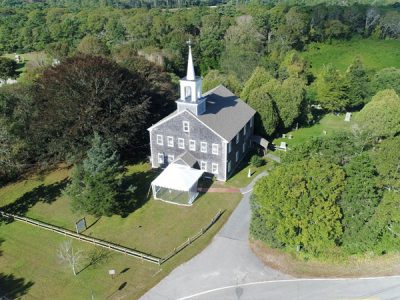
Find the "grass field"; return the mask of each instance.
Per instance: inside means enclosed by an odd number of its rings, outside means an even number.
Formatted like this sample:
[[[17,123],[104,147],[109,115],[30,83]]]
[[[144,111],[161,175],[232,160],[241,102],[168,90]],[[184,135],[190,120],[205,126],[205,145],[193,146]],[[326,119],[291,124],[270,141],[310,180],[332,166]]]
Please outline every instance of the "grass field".
[[[201,195],[192,207],[183,207],[169,204],[151,199],[146,202],[147,193],[151,180],[158,174],[152,171],[147,163],[129,166],[123,180],[136,183],[139,187],[137,196],[143,205],[125,218],[120,216],[103,217],[98,220],[91,216],[86,216],[89,225],[94,224],[83,233],[104,239],[158,256],[165,256],[207,224],[220,209],[225,210],[221,218],[206,234],[183,251],[160,267],[137,259],[96,248],[78,241],[73,242],[76,248],[82,249],[87,257],[79,268],[86,268],[74,278],[70,269],[60,264],[56,256],[58,245],[64,240],[62,236],[21,223],[15,222],[0,227],[0,296],[13,290],[25,281],[27,293],[23,298],[30,299],[90,299],[92,291],[96,299],[117,298],[124,296],[129,299],[136,299],[165,276],[174,268],[200,251],[207,245],[212,237],[227,219],[241,198],[241,194],[227,194],[209,193]],[[74,230],[74,222],[83,215],[71,213],[69,201],[59,193],[65,185],[69,173],[68,169],[61,168],[43,176],[38,176],[3,187],[0,191],[0,207],[12,203],[20,203],[16,207],[20,214]],[[103,258],[97,264],[88,266],[91,256],[96,255]],[[116,269],[120,274],[113,281],[108,274],[108,269]],[[6,281],[5,275],[14,275],[13,280]],[[12,298],[20,295],[11,293]]]
[[[400,67],[400,40],[387,40],[359,39],[355,40],[347,41],[335,41],[331,44],[323,43],[313,43],[309,45],[308,50],[302,53],[303,57],[310,62],[312,67],[311,69],[314,74],[318,74],[324,65],[331,63],[338,69],[344,72],[357,56],[361,57],[365,67],[368,70],[379,70],[388,67]]]
[[[286,136],[292,135],[294,137],[292,139],[284,138],[276,138],[272,143],[279,146],[281,142],[286,142],[288,148],[296,146],[301,144],[313,137],[320,137],[325,136],[324,132],[325,130],[327,136],[332,134],[336,132],[345,131],[349,131],[354,123],[353,121],[347,122],[344,121],[344,114],[341,114],[338,116],[331,114],[327,114],[322,119],[312,126],[308,127],[300,128],[298,130],[294,130],[286,134]],[[353,112],[352,121],[355,114]],[[275,152],[279,154],[279,150]]]
[[[17,72],[19,72],[19,78],[23,74],[29,61],[32,61],[37,60],[35,61],[50,63],[46,60],[48,60],[46,53],[42,52],[29,52],[31,53],[20,54],[20,55],[23,60],[21,63],[18,63],[18,67]],[[14,60],[15,58],[15,54],[4,54],[3,57],[6,57]]]

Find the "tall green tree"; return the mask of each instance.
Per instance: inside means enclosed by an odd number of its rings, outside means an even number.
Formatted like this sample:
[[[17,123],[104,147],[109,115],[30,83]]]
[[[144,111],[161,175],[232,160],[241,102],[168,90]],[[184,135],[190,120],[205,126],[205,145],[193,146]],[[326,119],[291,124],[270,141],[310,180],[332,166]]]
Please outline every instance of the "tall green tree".
[[[81,54],[91,55],[98,56],[105,56],[109,55],[109,50],[105,44],[98,38],[94,36],[88,35],[81,40],[76,49],[77,52]]]
[[[284,248],[290,251],[299,250],[316,256],[323,255],[325,251],[335,247],[342,235],[342,229],[340,221],[342,216],[338,204],[345,182],[345,174],[341,168],[333,164],[323,161],[313,159],[305,161],[301,161],[290,165],[282,165],[276,168],[270,175],[259,180],[254,189],[254,206],[257,210],[257,214],[263,217],[264,223],[258,224],[265,227],[277,242],[281,243]]]
[[[371,153],[371,157],[377,169],[380,176],[380,181],[381,185],[385,186],[390,189],[400,189],[400,136],[395,137],[386,139],[380,143],[375,146]]]
[[[246,101],[248,100],[250,95],[255,89],[259,88],[270,81],[274,77],[268,72],[267,72],[265,68],[261,67],[256,67],[258,68],[255,68],[250,77],[246,82],[240,95],[241,98]]]
[[[373,137],[378,137],[376,138],[394,136],[400,132],[400,98],[394,90],[383,90],[385,91],[378,92],[366,106],[359,112],[355,118],[362,128],[371,133]]]
[[[322,71],[316,82],[316,86],[317,100],[325,110],[332,111],[340,112],[345,111],[348,104],[348,86],[343,77],[339,72],[339,71],[329,64],[330,65],[325,66]]]
[[[71,177],[71,182],[67,187],[64,192],[71,200],[71,204],[74,211],[91,214],[97,216],[109,216],[116,212],[118,207],[117,194],[118,196],[118,181],[117,176],[121,168],[118,155],[112,148],[111,144],[105,141],[96,133],[93,138],[91,147],[87,153],[87,157],[82,164],[77,164]]]
[[[351,253],[361,253],[364,247],[363,244],[368,234],[364,229],[366,224],[374,214],[382,196],[381,190],[377,186],[377,172],[367,153],[364,153],[352,159],[345,167],[346,177],[347,175],[346,185],[343,194],[339,203],[342,210],[343,216],[342,224],[344,229],[343,242],[345,249]]]
[[[17,63],[13,60],[8,58],[2,57],[0,57],[0,79],[5,79],[3,80],[10,78],[15,78],[17,75]]]
[[[399,93],[400,95],[400,69],[392,67],[390,68],[386,68],[379,71],[372,77],[371,84],[372,93],[375,94],[380,91],[387,89],[394,89],[398,95]]]
[[[365,70],[361,59],[358,56],[348,68],[345,75],[345,80],[347,80],[348,91],[349,107],[359,107],[364,104],[369,96],[369,79],[367,74]]]
[[[257,111],[255,119],[255,131],[259,134],[265,136],[271,136],[276,130],[278,126],[279,122],[279,117],[276,105],[274,101],[265,86],[259,88],[252,91],[247,102],[253,109]]]

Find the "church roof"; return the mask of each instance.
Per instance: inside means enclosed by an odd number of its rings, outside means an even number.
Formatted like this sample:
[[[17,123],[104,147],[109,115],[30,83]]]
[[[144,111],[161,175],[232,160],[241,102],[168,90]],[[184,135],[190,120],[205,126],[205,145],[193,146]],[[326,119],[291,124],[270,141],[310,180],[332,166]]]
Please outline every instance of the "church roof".
[[[256,111],[221,84],[215,88],[207,92],[203,95],[206,99],[206,111],[202,114],[196,117],[211,128],[228,141],[232,140],[256,112]]]
[[[223,138],[228,141],[232,140],[236,135],[254,115],[257,112],[221,84],[213,89],[207,92],[202,96],[206,98],[206,110],[203,114],[195,116],[191,111],[187,111],[193,115]],[[178,114],[178,109],[149,128],[149,130],[172,118]]]

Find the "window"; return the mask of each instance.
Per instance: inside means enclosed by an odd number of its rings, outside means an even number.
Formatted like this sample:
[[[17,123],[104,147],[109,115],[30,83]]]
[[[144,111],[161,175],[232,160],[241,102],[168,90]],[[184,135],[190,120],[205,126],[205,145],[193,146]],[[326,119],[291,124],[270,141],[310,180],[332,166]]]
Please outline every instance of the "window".
[[[246,123],[243,129],[243,136],[245,136],[246,135],[247,123]]]
[[[250,128],[253,127],[254,121],[254,117],[252,117],[250,121]]]
[[[196,144],[195,140],[189,140],[189,150],[194,151],[196,151]]]
[[[246,149],[246,143],[244,143],[243,146],[243,153],[245,153]]]
[[[185,132],[189,132],[189,122],[185,121],[183,121],[183,131]]]
[[[232,150],[232,142],[229,142],[228,147],[228,152],[229,154]]]
[[[164,164],[164,154],[162,153],[158,153],[158,163],[160,164]]]
[[[212,154],[218,155],[218,149],[219,147],[218,146],[220,145],[216,144],[212,144]]]
[[[240,132],[238,132],[236,136],[236,144],[240,143],[239,142]]]
[[[201,161],[200,165],[201,169],[201,170],[206,171],[207,171],[207,162],[205,161]]]
[[[170,163],[174,161],[174,155],[168,155],[168,163]]]
[[[157,144],[159,145],[163,145],[163,136],[161,135],[157,135]]]
[[[174,138],[172,136],[168,136],[167,139],[168,148],[169,147],[174,147]]]
[[[212,173],[214,174],[218,174],[218,164],[216,163],[212,163]]]
[[[201,142],[200,152],[201,151],[203,153],[207,153],[207,142]]]
[[[186,148],[184,146],[184,139],[182,138],[178,138],[178,148],[182,149]]]
[[[238,162],[239,158],[239,151],[237,151],[236,154],[236,162]]]
[[[231,170],[231,161],[228,161],[228,174]]]

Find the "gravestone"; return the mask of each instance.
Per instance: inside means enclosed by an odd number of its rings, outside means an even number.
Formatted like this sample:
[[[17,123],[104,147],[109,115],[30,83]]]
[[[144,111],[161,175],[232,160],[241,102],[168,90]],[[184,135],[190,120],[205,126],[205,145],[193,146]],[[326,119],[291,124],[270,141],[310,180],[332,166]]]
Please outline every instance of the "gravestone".
[[[348,111],[345,115],[345,120],[346,122],[350,122],[352,114],[349,112]]]

